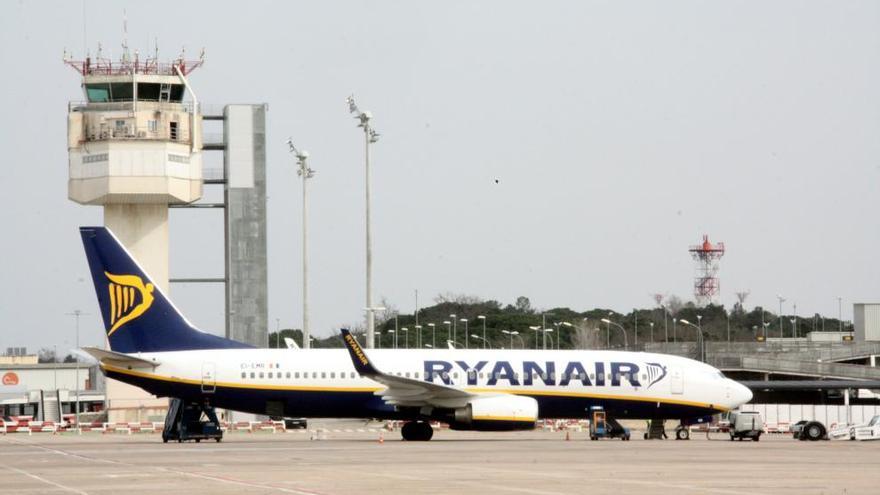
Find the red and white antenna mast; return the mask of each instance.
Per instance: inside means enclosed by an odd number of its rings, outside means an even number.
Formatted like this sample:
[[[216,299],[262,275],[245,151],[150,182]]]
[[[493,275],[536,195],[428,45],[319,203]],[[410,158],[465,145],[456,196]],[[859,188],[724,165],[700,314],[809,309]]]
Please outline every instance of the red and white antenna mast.
[[[716,297],[720,291],[720,282],[717,276],[719,269],[719,263],[725,252],[725,248],[723,243],[712,244],[709,240],[707,235],[704,235],[702,244],[690,247],[689,250],[695,262],[694,295],[696,304],[701,307],[705,306],[714,302]]]

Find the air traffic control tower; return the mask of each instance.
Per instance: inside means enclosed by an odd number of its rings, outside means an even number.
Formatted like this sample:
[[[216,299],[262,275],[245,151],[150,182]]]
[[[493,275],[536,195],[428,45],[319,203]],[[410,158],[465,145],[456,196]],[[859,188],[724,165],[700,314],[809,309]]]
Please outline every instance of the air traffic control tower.
[[[202,196],[201,118],[197,100],[185,77],[203,61],[185,61],[182,57],[169,63],[161,63],[155,58],[140,60],[136,53],[132,58],[126,50],[118,62],[99,58],[65,62],[81,74],[85,101],[71,103],[68,109],[69,199],[84,205],[99,205],[104,207],[104,225],[110,228],[167,294],[169,287],[169,205],[191,204]],[[136,409],[140,413],[161,412],[167,405],[167,400],[153,398],[140,389],[112,380],[107,380],[108,413],[110,421],[134,418],[127,412]],[[187,91],[192,101],[183,102]]]

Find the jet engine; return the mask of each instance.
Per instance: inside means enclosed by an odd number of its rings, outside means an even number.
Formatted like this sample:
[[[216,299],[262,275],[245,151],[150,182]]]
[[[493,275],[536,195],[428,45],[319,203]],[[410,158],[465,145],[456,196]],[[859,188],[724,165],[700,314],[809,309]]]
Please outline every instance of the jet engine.
[[[530,430],[535,428],[538,415],[538,403],[534,398],[512,395],[503,395],[499,396],[480,397],[473,400],[464,407],[453,409],[453,417],[448,421],[451,429],[460,430],[495,431],[524,430]]]

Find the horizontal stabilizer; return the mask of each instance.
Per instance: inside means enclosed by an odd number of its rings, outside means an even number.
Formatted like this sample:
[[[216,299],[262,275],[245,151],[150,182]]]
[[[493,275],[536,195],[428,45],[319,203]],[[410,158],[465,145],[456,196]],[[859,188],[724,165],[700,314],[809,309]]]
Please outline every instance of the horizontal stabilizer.
[[[91,347],[85,347],[81,349],[102,363],[108,362],[113,364],[136,367],[157,367],[160,363],[155,360],[148,360],[132,356],[127,354]]]

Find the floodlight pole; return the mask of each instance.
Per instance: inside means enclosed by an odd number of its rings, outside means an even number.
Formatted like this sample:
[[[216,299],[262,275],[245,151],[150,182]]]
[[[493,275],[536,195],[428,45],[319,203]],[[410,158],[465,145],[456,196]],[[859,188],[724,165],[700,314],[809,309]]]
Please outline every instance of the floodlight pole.
[[[350,113],[355,114],[355,118],[359,120],[359,127],[363,128],[365,140],[365,229],[366,237],[365,241],[366,247],[366,307],[372,307],[372,244],[371,221],[371,179],[370,156],[370,145],[378,141],[379,134],[370,125],[371,115],[369,111],[360,111],[356,105],[353,96],[349,96],[347,100]],[[371,311],[367,316],[367,337],[366,348],[373,348],[375,337],[375,317]]]
[[[303,349],[310,349],[310,332],[308,298],[308,244],[307,240],[308,226],[308,209],[307,180],[313,177],[315,172],[308,166],[307,161],[309,155],[307,151],[300,151],[293,144],[291,139],[288,139],[289,151],[295,154],[297,161],[297,173],[302,179],[303,196],[302,241],[302,279],[303,285],[302,289],[303,319],[302,327],[303,341]],[[373,314],[370,310],[368,318],[372,319]],[[367,308],[373,307],[368,300]]]

